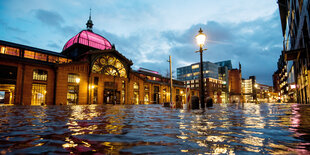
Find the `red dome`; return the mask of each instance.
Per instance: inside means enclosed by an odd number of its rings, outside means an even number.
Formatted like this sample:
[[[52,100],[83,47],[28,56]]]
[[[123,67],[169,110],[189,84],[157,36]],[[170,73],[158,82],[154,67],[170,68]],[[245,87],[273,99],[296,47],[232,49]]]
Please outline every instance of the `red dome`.
[[[84,30],[82,31],[70,39],[65,45],[62,51],[66,50],[68,48],[74,44],[77,43],[92,47],[98,49],[103,50],[108,49],[112,49],[112,45],[111,44],[108,40],[101,36],[92,32],[87,30]]]

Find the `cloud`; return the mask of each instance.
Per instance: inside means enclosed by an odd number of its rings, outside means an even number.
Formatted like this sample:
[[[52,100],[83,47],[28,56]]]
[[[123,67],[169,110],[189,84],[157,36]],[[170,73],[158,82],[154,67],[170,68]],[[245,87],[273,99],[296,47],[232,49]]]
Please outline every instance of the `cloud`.
[[[28,44],[32,43],[28,40],[21,38],[17,36],[13,37],[17,40],[18,40],[23,43]]]
[[[39,9],[34,11],[35,13],[36,18],[40,20],[43,23],[49,26],[51,26],[60,27],[61,25],[64,21],[64,20],[58,13],[50,11],[43,10]]]
[[[57,44],[53,42],[51,42],[47,44],[47,46],[53,49],[60,49],[62,47]]]
[[[252,75],[257,76],[257,81],[264,84],[272,85],[272,75],[276,68],[277,60],[282,47],[282,38],[279,17],[276,11],[272,16],[265,18],[260,18],[256,20],[241,22],[237,24],[231,23],[221,23],[214,21],[209,21],[205,24],[199,24],[193,25],[183,32],[177,31],[165,31],[161,32],[143,31],[137,32],[125,37],[110,33],[106,31],[96,29],[93,31],[106,37],[110,42],[115,44],[117,50],[122,53],[128,58],[133,60],[134,64],[133,68],[136,69],[142,67],[158,71],[164,75],[169,66],[167,62],[170,54],[172,56],[173,68],[175,69],[182,66],[192,64],[200,61],[199,53],[194,52],[199,49],[195,43],[194,38],[200,27],[202,28],[207,35],[208,39],[206,46],[208,50],[204,52],[203,59],[206,61],[216,62],[226,60],[232,60],[233,66],[238,67],[239,61],[242,65],[242,70],[243,78],[247,78]]]
[[[34,13],[36,18],[42,23],[45,25],[58,31],[65,36],[67,36],[67,34],[72,35],[79,29],[79,27],[73,26],[64,26],[65,22],[65,21],[61,15],[60,15],[56,12],[39,9],[37,10],[33,10]]]
[[[282,48],[282,38],[279,17],[276,11],[270,18],[261,18],[256,20],[243,22],[235,24],[230,23],[222,24],[215,21],[210,21],[205,24],[199,24],[191,26],[189,29],[181,33],[169,31],[162,34],[172,45],[170,51],[169,51],[177,61],[175,67],[180,67],[190,63],[199,62],[199,55],[193,52],[199,48],[194,43],[194,35],[197,34],[200,27],[204,30],[208,37],[208,40],[206,46],[208,50],[204,52],[204,61],[208,61],[215,62],[225,60],[232,60],[233,66],[237,66],[239,62],[242,64],[243,72],[243,77],[247,78],[252,75],[257,76],[258,81],[262,83],[271,85],[272,81],[272,75],[276,68],[277,59]]]
[[[241,61],[243,69],[243,77],[247,78],[248,75],[256,75],[258,80],[271,85],[271,76],[276,67],[276,62],[282,47],[282,40],[280,22],[276,2],[268,0],[240,0],[236,1],[226,0],[217,1],[205,0],[185,1],[187,0],[151,1],[142,1],[138,0],[126,1],[120,0],[90,1],[86,3],[83,1],[69,0],[65,1],[59,0],[47,1],[30,0],[25,3],[15,0],[0,2],[0,12],[3,16],[0,19],[0,23],[2,19],[11,30],[3,29],[2,23],[0,26],[0,37],[7,40],[12,40],[11,38],[20,34],[19,32],[26,31],[24,36],[19,36],[19,40],[23,39],[28,40],[32,43],[31,46],[56,50],[61,51],[62,46],[72,37],[85,28],[85,24],[88,18],[88,9],[92,7],[92,17],[94,24],[94,32],[106,37],[110,42],[115,44],[117,49],[128,58],[133,60],[134,64],[133,68],[143,67],[163,72],[169,67],[166,61],[171,54],[174,69],[181,66],[191,64],[199,61],[199,54],[194,52],[198,49],[195,44],[194,37],[201,26],[209,38],[206,46],[208,50],[204,52],[204,60],[214,62],[231,59],[235,67]]]
[[[7,30],[19,33],[25,33],[26,31],[16,27],[10,26],[2,19],[0,17],[0,23],[1,27],[2,27]]]

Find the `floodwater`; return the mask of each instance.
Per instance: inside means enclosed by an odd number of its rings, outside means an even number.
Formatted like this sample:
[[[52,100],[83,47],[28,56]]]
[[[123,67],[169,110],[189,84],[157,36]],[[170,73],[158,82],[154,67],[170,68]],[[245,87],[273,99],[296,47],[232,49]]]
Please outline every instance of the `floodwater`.
[[[185,110],[165,108],[158,105],[87,105],[65,106],[0,106],[0,154],[118,154],[222,154],[310,154],[310,105],[278,104],[266,103],[262,104],[244,103],[246,104],[215,104],[212,108],[204,110]]]

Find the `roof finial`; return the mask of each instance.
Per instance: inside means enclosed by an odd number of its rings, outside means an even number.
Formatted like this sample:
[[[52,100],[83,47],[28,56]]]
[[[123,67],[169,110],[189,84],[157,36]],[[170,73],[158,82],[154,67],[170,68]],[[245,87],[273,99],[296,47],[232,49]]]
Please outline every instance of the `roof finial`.
[[[91,7],[90,10],[89,18],[91,21]]]
[[[92,28],[93,24],[91,18],[91,7],[90,10],[89,19],[86,24],[87,26],[87,30],[92,32]]]

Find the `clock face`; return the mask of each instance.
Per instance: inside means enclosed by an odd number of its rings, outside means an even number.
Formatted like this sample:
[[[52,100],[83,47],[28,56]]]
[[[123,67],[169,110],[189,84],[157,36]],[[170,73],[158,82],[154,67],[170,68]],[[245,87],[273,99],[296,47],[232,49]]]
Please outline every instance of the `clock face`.
[[[117,76],[123,77],[126,78],[127,76],[126,70],[122,62],[115,57],[113,56],[106,55],[99,58],[95,61],[92,67],[92,72],[95,73],[101,73],[106,75]]]

